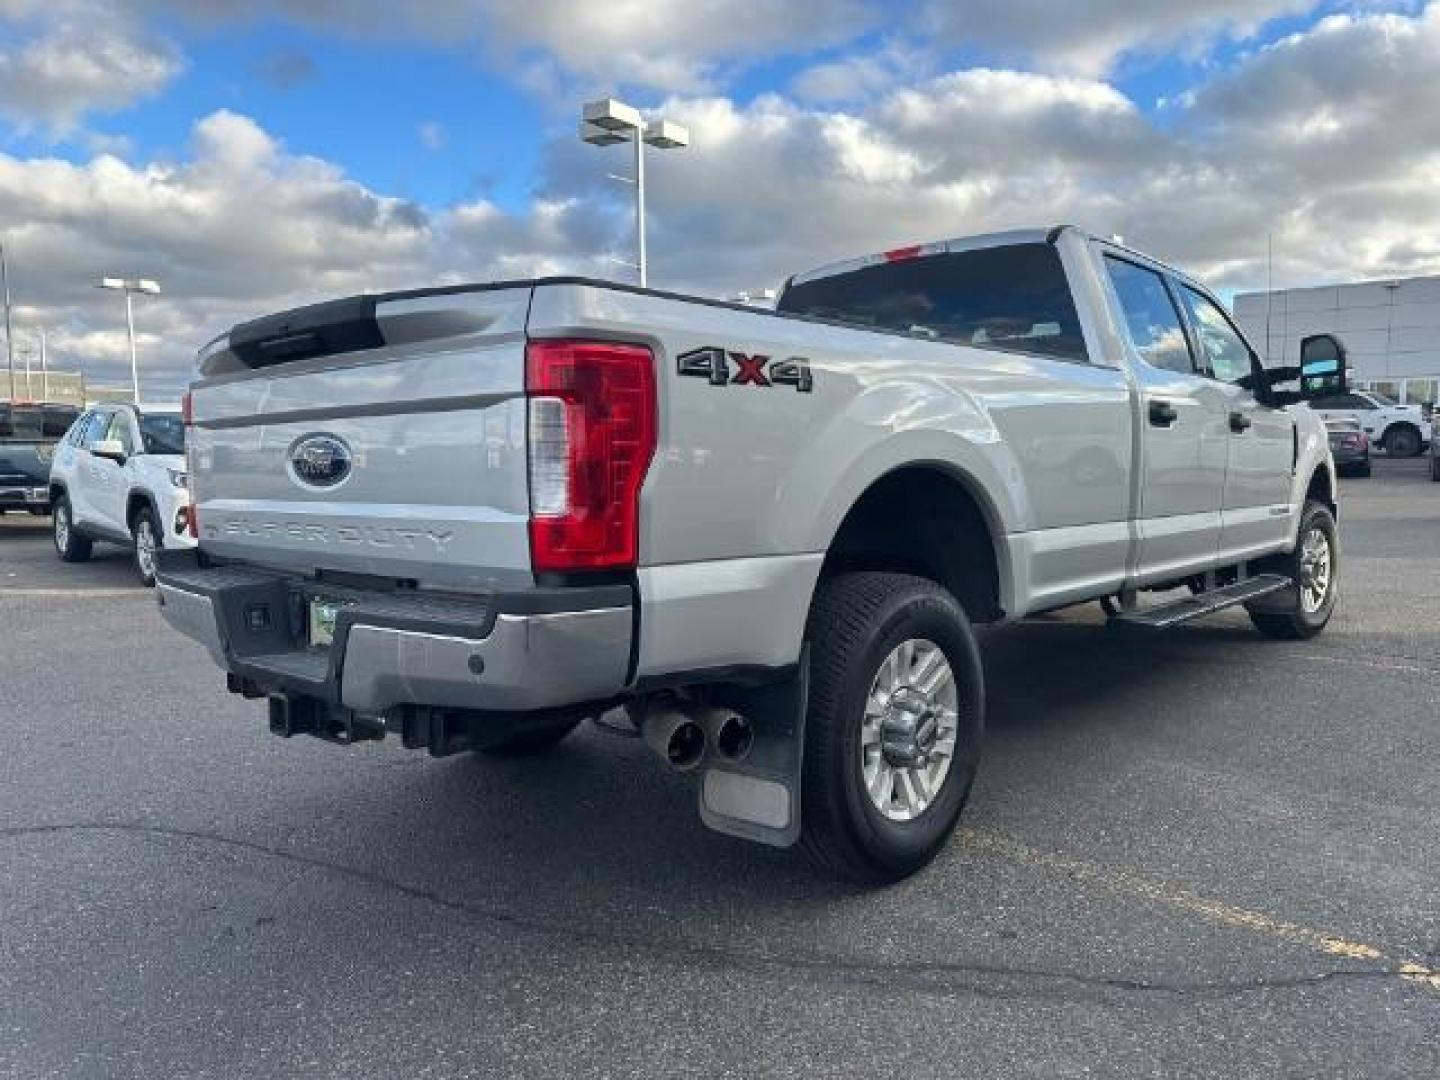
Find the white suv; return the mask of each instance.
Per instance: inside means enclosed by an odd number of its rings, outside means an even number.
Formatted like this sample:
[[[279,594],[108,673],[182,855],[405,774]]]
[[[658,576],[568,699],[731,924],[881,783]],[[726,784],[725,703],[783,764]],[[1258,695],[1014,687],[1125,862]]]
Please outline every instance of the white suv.
[[[189,548],[196,544],[189,530],[189,503],[184,452],[185,429],[179,409],[107,404],[83,413],[56,448],[49,480],[55,545],[61,559],[72,563],[88,559],[94,540],[107,541],[132,547],[138,573],[146,586],[154,584],[157,554],[163,548]]]
[[[1380,393],[1351,390],[1345,394],[1312,400],[1309,406],[1328,420],[1342,418],[1355,418],[1374,444],[1382,446],[1391,457],[1414,457],[1424,449],[1428,427],[1419,405],[1403,406]]]

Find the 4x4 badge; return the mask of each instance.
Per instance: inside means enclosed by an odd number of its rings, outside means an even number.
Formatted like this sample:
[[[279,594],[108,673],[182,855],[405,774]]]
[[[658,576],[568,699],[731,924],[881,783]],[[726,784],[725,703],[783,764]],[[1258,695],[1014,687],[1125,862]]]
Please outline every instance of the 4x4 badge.
[[[772,362],[769,357],[727,350],[717,347],[703,347],[681,354],[678,358],[678,373],[683,376],[704,378],[713,386],[748,385],[764,388],[775,386],[793,386],[797,392],[808,393],[813,390],[813,379],[808,359],[798,357]]]

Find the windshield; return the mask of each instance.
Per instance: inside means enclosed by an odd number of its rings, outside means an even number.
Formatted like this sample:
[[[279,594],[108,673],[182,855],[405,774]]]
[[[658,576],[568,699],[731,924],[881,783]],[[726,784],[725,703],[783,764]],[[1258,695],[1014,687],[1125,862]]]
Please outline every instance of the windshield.
[[[165,454],[180,455],[184,453],[184,428],[182,418],[177,415],[150,414],[139,417],[139,424],[145,452],[151,454]]]

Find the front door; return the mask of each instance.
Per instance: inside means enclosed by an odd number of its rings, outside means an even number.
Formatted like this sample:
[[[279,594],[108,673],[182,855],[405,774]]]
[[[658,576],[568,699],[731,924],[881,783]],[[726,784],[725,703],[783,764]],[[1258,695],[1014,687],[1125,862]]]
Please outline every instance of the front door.
[[[1212,564],[1220,539],[1227,452],[1229,399],[1225,388],[1199,373],[1176,297],[1158,270],[1115,254],[1106,254],[1105,262],[1133,349],[1131,366],[1137,380],[1140,442],[1139,490],[1136,514],[1137,562],[1134,584],[1144,585],[1169,580]]]
[[[1292,517],[1290,502],[1296,448],[1294,418],[1287,411],[1266,406],[1237,382],[1259,369],[1257,357],[1216,301],[1183,283],[1178,289],[1204,370],[1225,393],[1227,414],[1228,454],[1219,553],[1222,562],[1234,563],[1281,548],[1299,525]]]

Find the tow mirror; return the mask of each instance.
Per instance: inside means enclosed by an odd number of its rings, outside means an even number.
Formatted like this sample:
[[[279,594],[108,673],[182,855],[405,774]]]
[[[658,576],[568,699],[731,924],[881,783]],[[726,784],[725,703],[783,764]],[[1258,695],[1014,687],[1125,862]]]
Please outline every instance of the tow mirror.
[[[123,444],[120,440],[107,439],[98,441],[90,448],[93,455],[113,461],[123,466],[127,456]]]
[[[1301,341],[1300,390],[1302,401],[1342,394],[1347,391],[1346,365],[1347,355],[1343,344],[1334,336],[1327,334],[1319,334],[1306,337]]]
[[[1267,369],[1264,376],[1266,396],[1270,404],[1278,406],[1339,395],[1347,392],[1347,352],[1339,339],[1329,334],[1310,335],[1302,339],[1299,365]],[[1297,382],[1299,389],[1279,389],[1286,384]]]

